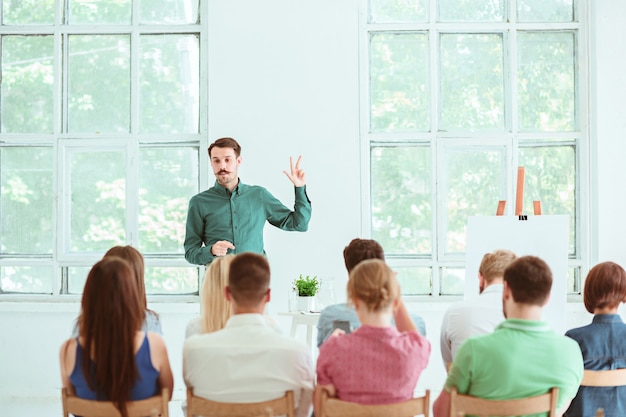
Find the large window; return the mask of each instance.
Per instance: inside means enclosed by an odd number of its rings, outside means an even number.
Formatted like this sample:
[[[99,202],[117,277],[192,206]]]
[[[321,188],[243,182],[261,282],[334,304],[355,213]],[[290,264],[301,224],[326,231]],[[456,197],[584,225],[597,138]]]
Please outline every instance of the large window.
[[[370,177],[363,180],[367,196],[364,228],[383,245],[389,260],[396,267],[405,295],[459,295],[463,290],[467,216],[496,214],[498,200],[508,200],[507,215],[513,215],[517,169],[523,165],[526,175],[524,214],[533,214],[533,200],[541,201],[543,214],[567,214],[570,219],[569,254],[569,293],[580,293],[580,274],[588,258],[587,232],[585,225],[590,203],[580,197],[588,194],[588,152],[587,113],[585,1],[570,0],[363,0],[361,43],[362,91],[361,131],[364,159]]]
[[[146,262],[146,287],[149,294],[185,294],[197,292],[199,269],[188,265],[182,256],[187,200],[199,190],[199,144],[207,129],[205,109],[206,81],[200,76],[206,48],[206,6],[197,0],[1,0],[0,63],[2,74],[0,91],[0,293],[80,294],[89,268],[110,246],[131,244],[142,251]]]

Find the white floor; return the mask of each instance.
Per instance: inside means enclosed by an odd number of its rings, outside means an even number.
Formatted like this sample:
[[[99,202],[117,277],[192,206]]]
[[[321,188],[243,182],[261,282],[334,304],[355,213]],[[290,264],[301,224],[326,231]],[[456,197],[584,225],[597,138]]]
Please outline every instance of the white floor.
[[[3,403],[0,406],[0,417],[58,417],[62,416],[62,409],[60,399],[46,398],[38,398],[30,400],[23,398],[17,399],[3,399]],[[169,417],[184,417],[181,407],[181,401],[177,400],[171,400],[169,407]]]

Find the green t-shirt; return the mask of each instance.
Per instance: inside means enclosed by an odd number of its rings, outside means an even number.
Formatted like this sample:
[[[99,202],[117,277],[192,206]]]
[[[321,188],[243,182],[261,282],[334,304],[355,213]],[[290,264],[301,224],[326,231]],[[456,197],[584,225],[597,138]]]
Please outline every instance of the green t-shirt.
[[[569,338],[557,334],[544,322],[515,319],[508,319],[503,322],[490,334],[471,338],[465,341],[459,349],[453,363],[445,385],[447,392],[454,385],[459,393],[483,398],[499,400],[530,397],[547,393],[551,387],[559,387],[558,409],[575,396],[583,376],[583,361],[581,352],[577,343]]]

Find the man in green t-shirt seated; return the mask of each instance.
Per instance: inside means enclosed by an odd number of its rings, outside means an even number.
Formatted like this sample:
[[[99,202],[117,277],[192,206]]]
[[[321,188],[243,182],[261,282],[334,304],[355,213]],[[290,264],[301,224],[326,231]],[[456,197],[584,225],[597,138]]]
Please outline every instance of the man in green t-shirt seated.
[[[450,408],[450,388],[455,386],[459,393],[482,398],[500,400],[530,397],[546,393],[553,387],[559,387],[559,396],[557,404],[558,416],[566,410],[571,400],[576,394],[583,375],[583,363],[581,351],[576,342],[551,330],[546,322],[541,321],[543,307],[548,303],[552,281],[552,272],[543,260],[534,256],[523,256],[512,262],[504,271],[503,310],[506,319],[491,334],[470,338],[461,345],[453,362],[443,390],[433,405],[434,417],[448,417]]]

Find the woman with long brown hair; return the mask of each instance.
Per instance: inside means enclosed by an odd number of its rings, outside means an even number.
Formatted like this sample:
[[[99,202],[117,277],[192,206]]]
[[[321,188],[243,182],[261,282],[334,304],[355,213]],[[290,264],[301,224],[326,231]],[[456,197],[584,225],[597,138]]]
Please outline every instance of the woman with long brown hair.
[[[140,331],[145,313],[141,305],[133,272],[126,261],[117,257],[106,257],[93,266],[88,275],[83,293],[79,321],[79,336],[65,341],[60,350],[60,359],[62,384],[71,394],[86,399],[115,402],[123,417],[127,417],[126,402],[144,399],[158,394],[162,388],[168,388],[171,396],[173,388],[173,377],[164,340],[158,333]]]

